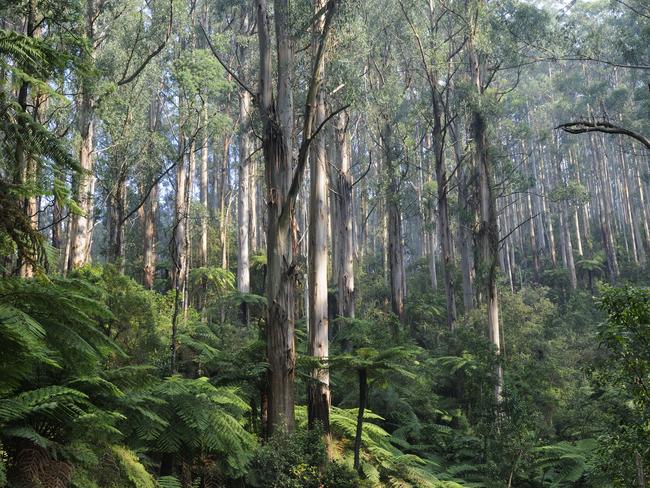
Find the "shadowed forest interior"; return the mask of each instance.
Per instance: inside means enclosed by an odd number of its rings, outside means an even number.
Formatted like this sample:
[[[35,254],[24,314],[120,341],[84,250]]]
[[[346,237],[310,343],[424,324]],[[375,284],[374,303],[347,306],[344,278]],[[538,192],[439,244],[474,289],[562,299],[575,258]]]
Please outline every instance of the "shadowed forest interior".
[[[460,488],[646,488],[650,480],[650,3],[645,0],[0,0],[0,488]]]

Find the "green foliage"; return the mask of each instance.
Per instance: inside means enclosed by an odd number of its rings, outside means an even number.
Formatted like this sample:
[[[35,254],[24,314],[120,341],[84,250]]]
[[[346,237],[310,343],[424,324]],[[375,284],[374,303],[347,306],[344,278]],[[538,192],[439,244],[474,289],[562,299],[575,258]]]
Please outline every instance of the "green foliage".
[[[319,467],[325,464],[326,452],[321,433],[317,431],[307,431],[301,429],[292,434],[279,432],[275,434],[262,446],[255,452],[247,478],[247,482],[253,486],[275,488],[317,488],[321,485]]]
[[[120,446],[113,446],[112,450],[116,458],[124,472],[127,478],[134,488],[155,488],[156,484],[151,474],[147,472],[143,465],[140,462],[137,456],[132,451]]]
[[[650,418],[650,397],[646,386],[650,375],[650,294],[649,289],[626,286],[620,288],[604,287],[601,305],[608,318],[598,327],[598,338],[605,351],[597,361],[592,377],[603,412],[602,426],[598,434],[595,479],[611,480],[613,486],[629,486],[637,483],[637,465],[648,466],[650,462],[650,450],[648,446]]]
[[[567,442],[562,442],[552,445],[538,447],[533,450],[537,454],[537,458],[534,463],[534,468],[540,472],[537,479],[541,484],[547,484],[553,487],[572,486],[584,476],[588,468],[588,462],[596,445],[592,438],[573,443]]]
[[[154,386],[150,393],[153,397],[165,401],[153,410],[165,423],[150,442],[148,449],[153,452],[163,454],[174,454],[191,460],[198,452],[215,456],[225,473],[236,478],[244,474],[255,439],[244,427],[242,417],[250,408],[238,395],[236,389],[211,385],[208,378],[188,379],[176,375]]]
[[[10,346],[14,356],[3,360],[0,365],[2,376],[0,387],[0,437],[10,469],[7,474],[10,483],[39,484],[48,478],[65,484],[74,477],[85,478],[95,468],[98,458],[122,435],[117,426],[125,417],[109,407],[109,403],[123,395],[122,391],[102,374],[101,365],[110,355],[122,356],[120,349],[96,327],[97,321],[110,318],[110,312],[101,301],[98,289],[83,280],[57,278],[47,282],[36,280],[4,280],[0,282],[1,310],[0,340]]]
[[[21,261],[39,269],[48,268],[48,259],[42,235],[35,231],[19,202],[25,198],[52,194],[46,183],[59,177],[63,170],[80,171],[79,166],[63,142],[38,120],[34,118],[25,101],[12,97],[9,91],[2,89],[0,95],[0,196],[0,241],[6,254],[16,254]],[[14,31],[0,29],[0,67],[3,84],[7,72],[11,73],[16,89],[31,85],[34,94],[56,94],[48,84],[49,78],[56,72],[63,72],[69,58],[45,40],[27,36]],[[59,205],[68,204],[74,208],[67,192],[58,191],[53,195]],[[35,166],[33,175],[27,178],[20,174],[27,160],[32,161]],[[34,178],[37,170],[41,178]]]
[[[598,336],[601,342],[607,349],[609,355],[603,366],[607,368],[603,373],[608,375],[607,380],[615,385],[620,386],[627,390],[642,412],[650,406],[650,327],[650,289],[626,287],[622,288],[614,288],[606,287],[602,299],[602,307],[608,315],[608,320],[600,327]]]

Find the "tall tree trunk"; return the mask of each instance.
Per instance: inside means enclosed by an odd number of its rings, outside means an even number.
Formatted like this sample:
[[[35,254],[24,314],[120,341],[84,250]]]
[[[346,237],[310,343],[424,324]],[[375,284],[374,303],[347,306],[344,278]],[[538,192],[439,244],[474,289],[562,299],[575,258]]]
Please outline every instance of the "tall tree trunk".
[[[324,134],[321,133],[312,146],[310,157],[310,188],[308,250],[309,294],[309,355],[325,360],[329,355],[328,332],[329,328],[328,315],[328,282],[327,278],[328,258],[328,161]],[[329,413],[330,405],[329,370],[325,368],[315,368],[308,386],[308,424],[313,428],[316,423],[320,423],[325,433],[329,433]],[[319,125],[326,119],[324,94],[321,89],[317,99],[315,123]],[[320,21],[316,22],[313,45],[314,55],[317,49],[317,39],[323,26],[324,19],[321,15]],[[320,78],[318,82],[320,85],[324,76],[324,60],[322,60],[314,75]],[[324,5],[324,0],[315,0],[314,7],[317,13]]]
[[[231,137],[228,133],[224,138],[223,154],[222,163],[220,184],[219,217],[219,240],[221,248],[221,267],[228,270],[228,210],[230,203],[229,164],[230,166],[230,149]]]
[[[249,191],[251,186],[250,177],[251,155],[250,124],[251,95],[243,89],[240,94],[240,116],[239,181],[238,204],[238,246],[239,252],[237,266],[237,286],[240,293],[250,293],[250,274],[249,251],[250,244],[249,229],[250,214],[249,210],[250,198]],[[247,302],[242,302],[242,317],[244,324],[249,325],[250,319],[250,312]]]
[[[81,84],[81,93],[78,111],[78,128],[80,136],[79,161],[82,171],[76,178],[74,190],[74,197],[81,210],[81,214],[73,214],[69,230],[70,250],[68,270],[79,268],[88,262],[90,254],[93,219],[95,178],[93,174],[94,158],[94,105],[90,80],[83,78]],[[87,0],[85,16],[85,35],[87,43],[91,48],[91,59],[94,59],[94,24],[96,13],[94,0]]]
[[[209,213],[208,206],[209,172],[208,168],[209,156],[209,141],[208,120],[208,111],[207,102],[204,102],[202,108],[202,122],[203,128],[202,132],[203,136],[201,150],[200,178],[199,187],[201,206],[201,225],[200,248],[200,266],[204,267],[208,265],[208,217]]]
[[[630,190],[631,186],[628,162],[622,146],[619,146],[619,155],[622,172],[622,180],[624,199],[625,201],[627,221],[631,231],[634,254],[638,264],[645,268],[647,260],[646,254],[638,223],[640,220],[637,207],[633,205],[632,198]]]
[[[335,133],[338,170],[338,193],[336,197],[338,201],[339,215],[338,222],[339,226],[335,235],[339,246],[339,256],[340,260],[338,282],[338,316],[354,319],[355,311],[354,247],[353,222],[353,186],[352,174],[350,170],[350,157],[349,138],[347,130],[348,118],[347,113],[343,112],[338,117]]]
[[[455,161],[458,166],[458,233],[461,261],[461,269],[463,296],[463,303],[465,314],[474,308],[474,256],[472,235],[474,226],[475,216],[475,210],[470,199],[470,182],[469,176],[471,169],[466,166],[470,163],[463,161],[461,145],[461,136],[457,124],[452,122],[451,126],[454,139],[454,151]]]
[[[648,214],[645,198],[644,188],[644,184],[641,179],[641,175],[639,167],[640,165],[640,161],[637,155],[635,146],[633,145],[632,151],[634,162],[634,175],[639,196],[640,209],[642,218],[642,224],[644,229],[645,245],[650,253],[650,230]]]
[[[292,431],[294,427],[295,369],[295,352],[294,293],[296,277],[291,231],[293,209],[288,207],[283,212],[291,183],[293,142],[293,101],[291,89],[291,76],[293,65],[293,48],[289,33],[287,0],[274,0],[275,28],[276,33],[278,70],[277,95],[274,102],[272,94],[271,44],[266,0],[256,0],[260,54],[260,92],[259,101],[263,124],[263,146],[267,195],[267,265],[266,280],[267,316],[266,332],[268,369],[268,433],[272,434],[276,429]]]
[[[558,203],[559,208],[560,230],[562,238],[563,254],[563,263],[569,274],[569,278],[570,286],[574,291],[577,287],[577,278],[574,260],[570,228],[570,219],[568,215],[567,206],[568,204],[565,200]],[[565,185],[562,167],[562,162],[560,157],[556,156],[556,174],[557,184],[561,185]],[[560,146],[556,135],[554,140],[556,148]]]
[[[154,284],[157,256],[156,252],[157,232],[158,206],[158,182],[153,182],[149,193],[144,204],[144,217],[142,222],[143,228],[143,286],[148,289],[153,289]],[[151,138],[159,128],[160,114],[160,102],[157,97],[152,99],[149,108],[149,131]],[[147,150],[151,159],[155,158],[153,142],[150,142]],[[147,186],[147,182],[143,182],[143,188]]]
[[[143,228],[143,286],[148,289],[153,289],[155,276],[157,254],[156,253],[157,232],[158,204],[158,184],[154,184],[148,197],[145,203]]]
[[[259,224],[257,206],[258,208],[258,177],[256,159],[253,155],[249,155],[249,187],[248,191],[249,197],[249,249],[254,253],[258,251],[260,247],[259,240],[259,235],[258,228]]]
[[[267,187],[267,267],[266,280],[267,320],[266,329],[268,370],[267,381],[269,396],[268,421],[268,433],[281,429],[290,431],[294,429],[295,365],[295,350],[294,293],[298,270],[294,257],[297,252],[295,239],[295,206],[308,156],[309,146],[315,135],[314,122],[318,95],[321,91],[319,68],[325,49],[332,18],[337,2],[329,2],[308,88],[303,118],[302,141],[299,148],[295,173],[293,168],[294,122],[292,79],[294,50],[289,21],[289,9],[288,0],[274,0],[274,16],[277,64],[277,95],[273,97],[272,82],[271,44],[266,0],[256,0],[258,34],[260,58],[260,75],[258,104],[263,125],[262,144],[265,162],[265,172]]]
[[[124,273],[125,247],[125,231],[124,226],[125,222],[126,188],[126,177],[125,168],[121,167],[117,177],[111,199],[109,214],[110,225],[109,226],[110,231],[109,246],[109,261],[115,264],[120,273]]]
[[[16,183],[28,186],[36,184],[38,164],[31,153],[29,145],[26,145],[19,137],[15,149],[15,160],[18,171],[16,178]],[[43,101],[43,97],[39,95],[37,87],[31,88],[28,80],[21,80],[18,92],[18,103],[24,112],[29,113],[29,103],[31,98],[33,120],[40,122],[40,106]],[[30,38],[40,38],[40,28],[36,23],[36,6],[34,0],[29,0],[27,7],[26,30],[25,35]],[[23,203],[23,209],[33,229],[38,228],[39,205],[36,196],[25,196]],[[38,256],[32,255],[29,259],[19,262],[18,272],[21,277],[28,278],[33,277],[34,271],[32,259],[36,260]],[[23,125],[23,121],[19,121],[19,125]]]
[[[477,26],[472,24],[467,46],[471,79],[478,96],[478,104],[471,115],[470,132],[474,144],[478,181],[479,221],[478,233],[481,276],[486,295],[488,330],[489,339],[494,348],[498,360],[495,366],[495,398],[497,405],[502,401],[503,373],[499,359],[501,348],[501,334],[499,318],[499,305],[497,291],[497,268],[499,244],[499,233],[495,200],[492,184],[491,166],[488,153],[487,122],[482,111],[481,100],[483,96],[483,73],[485,68],[476,49],[474,37]],[[476,0],[474,7],[478,9],[483,0]]]
[[[541,190],[543,197],[541,198],[542,206],[542,220],[545,224],[546,240],[551,261],[553,267],[557,268],[557,262],[556,245],[552,207],[547,201],[546,197],[550,191],[551,184],[547,175],[547,167],[542,156],[542,148],[539,146],[538,175],[541,186]]]
[[[449,217],[448,202],[448,180],[444,153],[442,127],[441,110],[437,97],[434,93],[434,111],[436,120],[432,136],[437,185],[438,207],[438,227],[440,235],[446,302],[446,319],[448,328],[453,332],[456,318],[456,310],[452,264],[452,240]]]
[[[531,252],[533,261],[533,265],[534,275],[535,280],[539,280],[539,275],[540,267],[538,250],[537,245],[535,218],[535,216],[533,213],[532,198],[529,192],[526,199],[529,218],[529,231]]]
[[[191,207],[194,184],[194,178],[196,166],[196,140],[194,135],[189,141],[188,154],[188,165],[185,174],[184,204],[183,207],[184,213],[183,218],[184,222],[183,235],[184,242],[183,245],[184,255],[183,260],[184,260],[182,284],[182,307],[184,320],[187,321],[190,300],[189,291],[189,278],[192,260],[191,251],[192,251],[191,240],[191,221],[189,217],[191,213]]]
[[[399,319],[403,324],[405,320],[404,302],[405,298],[405,275],[403,259],[401,217],[399,205],[399,180],[398,169],[394,166],[397,162],[392,131],[392,127],[388,123],[383,127],[381,135],[384,154],[384,162],[387,181],[385,196],[387,210],[387,255],[389,267],[389,276],[391,295],[391,310]]]
[[[172,288],[181,290],[187,264],[186,243],[187,209],[186,207],[187,177],[186,150],[186,139],[182,128],[179,136],[178,159],[176,168],[175,183],[176,187],[175,198],[175,208],[173,234],[172,264]]]
[[[595,157],[601,189],[601,227],[607,260],[608,277],[611,283],[615,285],[619,272],[618,261],[616,251],[611,219],[612,219],[612,202],[611,189],[607,175],[606,160],[602,148],[603,143],[602,138],[595,138],[592,136],[591,140],[592,144],[592,150]]]

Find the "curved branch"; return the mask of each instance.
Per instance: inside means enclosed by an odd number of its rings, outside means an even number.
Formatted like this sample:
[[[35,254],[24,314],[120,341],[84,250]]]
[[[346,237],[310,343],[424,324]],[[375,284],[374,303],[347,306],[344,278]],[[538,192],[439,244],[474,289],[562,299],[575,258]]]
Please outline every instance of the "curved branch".
[[[593,132],[599,132],[603,133],[624,135],[632,138],[643,144],[646,148],[650,150],[650,140],[644,136],[634,131],[603,121],[598,122],[584,121],[576,121],[559,125],[555,128],[556,130],[560,129],[571,134],[579,134]]]
[[[212,53],[219,63],[220,63],[227,73],[231,75],[238,85],[252,96],[255,101],[258,95],[252,91],[222,59],[218,52],[214,47],[203,26],[204,25],[198,24],[205,38]]]
[[[174,162],[168,167],[163,171],[163,173],[156,177],[149,187],[145,194],[137,205],[132,209],[128,213],[120,222],[120,225],[124,223],[129,219],[145,204],[151,193],[155,185],[157,185],[162,179],[165,176],[176,166],[177,162]]]
[[[134,70],[131,74],[127,76],[127,71],[133,54],[135,50],[131,51],[131,57],[130,57],[122,77],[117,83],[118,87],[129,83],[135,79],[140,74],[153,58],[159,54],[165,46],[171,35],[173,23],[173,0],[170,0],[169,20],[164,40],[145,58],[138,68]]]

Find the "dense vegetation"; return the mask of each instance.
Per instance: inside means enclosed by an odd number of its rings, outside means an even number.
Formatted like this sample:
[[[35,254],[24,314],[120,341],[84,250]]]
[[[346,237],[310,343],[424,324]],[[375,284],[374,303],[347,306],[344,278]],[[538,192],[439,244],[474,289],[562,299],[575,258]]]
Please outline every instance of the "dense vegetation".
[[[74,488],[347,487],[645,487],[650,474],[650,194],[650,9],[644,0],[529,2],[522,0],[0,0],[0,487]]]

